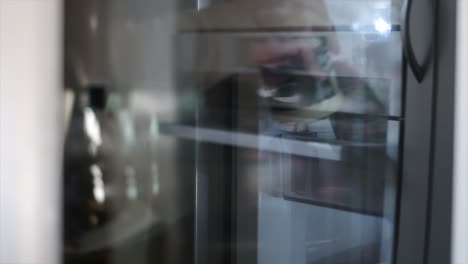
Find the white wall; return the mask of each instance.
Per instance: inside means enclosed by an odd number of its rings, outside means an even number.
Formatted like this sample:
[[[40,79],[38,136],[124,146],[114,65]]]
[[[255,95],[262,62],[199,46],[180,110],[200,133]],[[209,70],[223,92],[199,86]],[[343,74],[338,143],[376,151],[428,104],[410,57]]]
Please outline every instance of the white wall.
[[[61,0],[0,0],[0,263],[41,263],[54,264],[60,262],[59,253],[60,234],[59,193],[61,156],[60,145],[62,134],[60,105],[63,100],[59,97],[62,90],[61,83],[61,17]]]
[[[455,119],[456,123],[455,132],[455,142],[454,146],[455,150],[454,171],[454,206],[453,223],[452,264],[468,264],[468,180],[468,107],[468,14],[468,0],[458,0],[457,29],[457,47],[456,96]]]

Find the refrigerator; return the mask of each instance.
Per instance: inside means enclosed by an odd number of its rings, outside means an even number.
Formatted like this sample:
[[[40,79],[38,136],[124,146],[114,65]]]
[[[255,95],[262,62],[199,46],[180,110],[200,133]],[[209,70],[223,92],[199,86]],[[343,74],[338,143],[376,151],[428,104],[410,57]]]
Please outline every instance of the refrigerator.
[[[205,1],[133,0],[73,1],[64,1],[64,101],[64,132],[62,178],[62,258],[64,263],[107,263],[282,264],[388,264],[449,263],[451,222],[452,149],[455,51],[455,1],[415,0],[217,0]]]

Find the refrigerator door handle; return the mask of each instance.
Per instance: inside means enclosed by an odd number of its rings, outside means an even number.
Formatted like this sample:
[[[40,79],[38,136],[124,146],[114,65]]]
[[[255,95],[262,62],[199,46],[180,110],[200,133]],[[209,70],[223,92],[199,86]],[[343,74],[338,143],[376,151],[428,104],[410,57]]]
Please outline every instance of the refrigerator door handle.
[[[418,58],[415,52],[415,49],[413,45],[413,40],[420,39],[414,35],[416,34],[411,34],[410,29],[411,25],[413,5],[415,0],[405,0],[402,13],[403,21],[401,28],[401,34],[403,45],[404,54],[409,65],[417,81],[421,84],[429,68],[432,56],[432,52],[434,32],[434,5],[432,0],[425,0],[430,7],[426,14],[417,14],[418,18],[422,18],[426,21],[430,21],[424,25],[424,21],[420,21],[418,31],[424,31],[417,34],[429,34],[428,38],[429,42],[423,43],[416,48],[423,49],[423,54],[422,58]]]

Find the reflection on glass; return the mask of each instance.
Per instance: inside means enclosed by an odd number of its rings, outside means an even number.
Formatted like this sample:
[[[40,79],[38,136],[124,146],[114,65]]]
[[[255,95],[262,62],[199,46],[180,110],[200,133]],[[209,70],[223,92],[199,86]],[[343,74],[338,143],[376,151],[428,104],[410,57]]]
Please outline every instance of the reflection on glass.
[[[384,263],[392,261],[394,220],[397,186],[399,135],[402,118],[401,111],[401,47],[399,35],[399,1],[278,1],[268,0],[246,1],[239,0],[216,3],[196,13],[189,20],[182,16],[177,41],[177,67],[179,83],[185,83],[199,94],[195,132],[198,144],[197,171],[203,193],[197,194],[199,211],[197,229],[201,234],[196,241],[199,247],[206,250],[199,259],[200,263],[223,262],[223,254],[235,255],[238,262],[267,263]],[[229,247],[233,238],[236,244],[236,250],[215,254],[208,250],[215,242]],[[234,225],[233,231],[212,232],[209,227],[229,228]],[[237,220],[216,219],[214,212],[232,217]],[[228,207],[227,211],[217,210],[219,206]],[[223,193],[212,188],[226,188]],[[221,201],[209,202],[215,197]]]
[[[75,101],[69,120],[64,160],[65,262],[70,263],[259,263],[329,264],[350,263],[371,264],[392,262],[394,222],[399,164],[400,130],[404,121],[402,113],[402,70],[399,1],[325,0],[240,0],[180,1],[120,0],[83,4],[69,0],[67,6],[66,48],[67,84],[72,88]]]

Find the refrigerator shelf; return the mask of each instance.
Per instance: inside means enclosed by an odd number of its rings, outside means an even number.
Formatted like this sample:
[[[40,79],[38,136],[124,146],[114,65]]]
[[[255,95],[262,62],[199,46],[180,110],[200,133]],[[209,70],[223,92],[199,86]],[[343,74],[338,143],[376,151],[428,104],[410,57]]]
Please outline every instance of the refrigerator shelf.
[[[203,128],[184,125],[164,123],[166,124],[160,124],[160,134],[174,136],[178,138],[193,140],[200,142],[226,145],[247,148],[260,148],[265,151],[292,154],[302,156],[338,161],[342,159],[342,146],[319,142],[315,142],[311,141],[307,142],[301,140],[289,139],[278,137],[263,135],[259,135],[243,132],[234,132],[210,128]]]
[[[334,140],[307,140],[305,136],[289,135],[282,134],[278,136],[256,134],[245,132],[235,132],[212,128],[205,128],[186,125],[167,123],[161,123],[159,126],[161,134],[189,140],[195,140],[200,143],[211,143],[246,148],[260,149],[263,151],[295,155],[328,160],[341,161],[345,159],[343,154],[346,149],[371,148],[386,148],[387,142],[358,142]]]
[[[251,28],[220,28],[198,29],[183,29],[179,31],[179,33],[186,34],[230,34],[243,35],[247,36],[250,35],[258,37],[259,36],[273,34],[281,34],[290,35],[300,33],[334,32],[344,32],[367,33],[379,33],[376,30],[374,25],[363,25],[358,28],[352,25],[335,25],[331,26],[308,26],[286,27],[273,27]],[[389,31],[393,32],[397,32],[401,31],[401,25],[397,24],[392,24]]]

